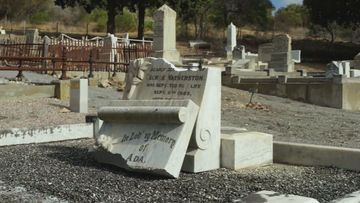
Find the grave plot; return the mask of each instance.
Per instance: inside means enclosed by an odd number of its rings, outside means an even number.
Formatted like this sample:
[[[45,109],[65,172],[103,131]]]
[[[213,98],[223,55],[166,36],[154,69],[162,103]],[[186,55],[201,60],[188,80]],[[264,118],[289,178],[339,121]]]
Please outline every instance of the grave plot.
[[[149,123],[153,126],[149,130],[156,130],[155,126],[161,121],[167,130],[172,122],[160,119],[162,108],[170,107],[163,102],[176,100],[192,100],[199,108],[199,112],[193,111],[196,121],[195,126],[186,122],[192,122],[191,119],[186,120],[185,124],[192,128],[178,139],[176,134],[169,136],[177,143],[182,141],[186,151],[177,152],[185,156],[184,161],[180,158],[174,161],[180,166],[172,176],[177,177],[180,169],[191,172],[201,172],[216,169],[220,167],[220,100],[221,96],[220,81],[220,69],[207,68],[199,70],[189,70],[176,68],[164,59],[147,58],[134,61],[126,79],[127,83],[124,94],[124,98],[128,100],[126,104],[122,102],[117,105],[120,106],[124,104],[127,109],[129,117],[138,112],[132,112],[131,108],[141,103],[143,105],[138,108],[139,112],[144,107],[152,109],[142,113],[144,116],[137,121],[131,121],[144,123],[143,119],[148,120],[147,117],[155,117],[161,120],[153,119]],[[125,136],[114,131],[107,131],[115,123],[109,117],[103,116],[104,123],[96,139],[98,143],[104,143],[100,140],[108,140],[109,147],[105,148],[109,152],[114,152],[115,155],[120,154],[122,158],[126,160],[124,154],[128,155],[123,148],[116,146],[117,140],[122,140]],[[117,111],[126,111],[117,106],[117,109],[109,109],[106,113],[115,115]],[[125,129],[131,130],[127,133],[138,131],[137,127],[126,124]],[[146,152],[148,157],[155,152],[151,150]],[[137,166],[132,167],[127,164],[126,168],[138,169]],[[104,110],[100,110],[99,115],[101,120]],[[122,126],[124,121],[119,120],[117,123]],[[98,158],[101,163],[107,158]],[[152,168],[145,164],[143,168]],[[119,127],[117,132],[122,132]],[[150,133],[148,130],[144,133]]]

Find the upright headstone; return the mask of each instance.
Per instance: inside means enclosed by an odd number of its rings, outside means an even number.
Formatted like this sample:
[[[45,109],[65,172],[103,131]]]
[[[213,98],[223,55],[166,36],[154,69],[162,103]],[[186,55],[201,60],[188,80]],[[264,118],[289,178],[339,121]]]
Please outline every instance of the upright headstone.
[[[237,30],[236,26],[232,23],[229,24],[227,28],[227,42],[226,51],[227,57],[228,59],[232,59],[232,53],[234,49],[235,48],[237,43],[236,38]]]
[[[286,34],[281,34],[283,35],[278,35],[274,37],[273,42],[273,50],[271,56],[271,60],[269,64],[269,68],[273,68],[275,71],[280,72],[294,72],[294,63],[292,59],[291,50],[291,38],[290,36]]]
[[[354,57],[353,64],[353,69],[355,69],[360,70],[360,53],[359,53]]]
[[[245,50],[245,46],[241,45],[239,45],[235,47],[232,54],[233,56],[233,60],[236,60],[245,59],[245,54],[246,56]]]
[[[125,45],[129,45],[130,44],[129,33],[126,33],[124,38],[123,41],[125,44]]]
[[[177,68],[172,64],[163,59],[149,58],[144,59],[138,59],[132,62],[126,77],[127,85],[124,92],[124,99],[134,102],[151,101],[155,107],[162,107],[161,102],[169,102],[179,100],[190,100],[199,106],[199,110],[195,117],[197,122],[194,127],[190,132],[191,136],[186,150],[184,152],[184,159],[181,159],[182,151],[177,152],[178,156],[176,161],[180,162],[182,166],[182,170],[190,172],[201,172],[216,169],[220,167],[220,136],[221,80],[221,70],[217,68],[207,68],[199,70],[190,70]],[[106,138],[105,140],[121,140],[124,138],[118,133],[100,133],[112,138],[110,139]],[[145,156],[149,159],[157,159],[152,155],[153,151],[147,151]],[[144,163],[140,168],[145,169],[148,165]],[[167,124],[167,119],[163,118],[162,123]],[[110,141],[109,146],[117,147],[110,143],[118,143]],[[104,157],[103,159],[97,159],[101,162],[106,162]],[[126,165],[134,170],[137,167]],[[159,123],[153,117],[152,122]],[[186,143],[186,139],[180,142]],[[132,127],[137,130],[137,126]],[[182,135],[185,139],[187,135]]]
[[[113,34],[109,34],[109,32],[105,38],[104,36],[104,44],[101,50],[100,55],[100,61],[107,62],[115,62],[115,57],[117,53],[116,49],[117,43],[117,36],[116,38]],[[109,66],[107,65],[101,64],[99,65],[104,66]],[[111,69],[115,66],[111,65],[110,67]]]
[[[326,69],[326,77],[331,78],[335,76],[342,75],[343,75],[348,78],[351,76],[350,71],[350,62],[346,61],[332,61],[331,63],[327,64]]]
[[[72,112],[87,113],[88,111],[88,80],[86,79],[72,79],[70,82],[70,109]]]
[[[271,55],[273,51],[272,43],[264,43],[266,44],[261,44],[258,49],[259,62],[260,61],[265,63],[269,63],[271,60]]]
[[[0,35],[5,35],[6,33],[6,32],[1,26],[0,28]]]
[[[153,51],[153,56],[159,58],[163,58],[171,62],[176,64],[180,63],[180,54],[176,48],[176,12],[167,5],[164,5],[155,12],[154,17],[154,34],[153,47],[154,53]]]
[[[301,63],[301,50],[292,50],[291,54],[292,52],[292,59],[294,63]]]
[[[25,31],[26,39],[26,43],[29,44],[33,44],[37,43],[40,38],[39,35],[38,29],[29,29]]]

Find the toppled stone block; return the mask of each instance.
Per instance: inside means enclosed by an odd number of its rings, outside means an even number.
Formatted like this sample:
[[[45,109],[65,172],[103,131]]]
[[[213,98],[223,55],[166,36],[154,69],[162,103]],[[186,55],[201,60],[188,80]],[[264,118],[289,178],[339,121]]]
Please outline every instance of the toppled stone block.
[[[273,162],[273,135],[257,132],[240,132],[242,133],[226,134],[222,134],[221,143],[221,167],[235,170],[243,168],[258,166],[269,164]]]

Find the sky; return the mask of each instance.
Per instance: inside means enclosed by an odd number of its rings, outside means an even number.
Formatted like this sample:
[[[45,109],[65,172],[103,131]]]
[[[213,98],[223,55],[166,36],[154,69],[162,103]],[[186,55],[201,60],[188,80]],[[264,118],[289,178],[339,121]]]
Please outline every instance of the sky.
[[[271,0],[276,9],[283,7],[285,7],[290,4],[302,4],[303,0]]]

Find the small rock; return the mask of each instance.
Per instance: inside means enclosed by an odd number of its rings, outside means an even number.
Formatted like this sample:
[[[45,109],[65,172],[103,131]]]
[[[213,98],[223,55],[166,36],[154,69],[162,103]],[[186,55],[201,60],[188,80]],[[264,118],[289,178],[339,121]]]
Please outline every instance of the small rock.
[[[99,87],[105,88],[110,87],[110,85],[109,80],[103,80],[101,81],[100,82]]]
[[[67,113],[72,112],[67,108],[62,108],[60,111],[60,113]]]

